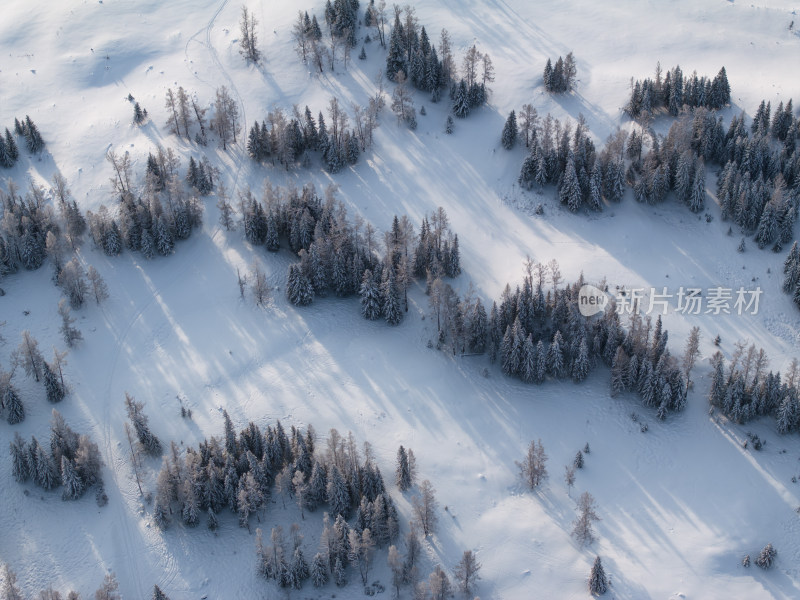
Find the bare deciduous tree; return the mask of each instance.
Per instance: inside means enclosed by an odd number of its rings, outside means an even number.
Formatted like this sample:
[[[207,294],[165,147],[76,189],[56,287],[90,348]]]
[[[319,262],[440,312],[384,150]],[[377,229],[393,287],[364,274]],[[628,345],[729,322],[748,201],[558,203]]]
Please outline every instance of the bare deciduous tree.
[[[516,462],[523,480],[530,489],[536,488],[547,476],[547,472],[545,464],[548,458],[544,450],[540,439],[537,445],[537,441],[531,441],[525,459],[521,462]]]

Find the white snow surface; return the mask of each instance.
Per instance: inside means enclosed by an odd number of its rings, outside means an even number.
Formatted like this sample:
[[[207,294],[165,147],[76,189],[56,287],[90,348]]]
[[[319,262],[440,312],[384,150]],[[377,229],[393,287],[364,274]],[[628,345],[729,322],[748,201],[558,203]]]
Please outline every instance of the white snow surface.
[[[29,597],[50,585],[91,597],[107,572],[115,571],[124,598],[147,598],[156,582],[171,598],[274,598],[284,593],[255,575],[255,538],[226,515],[217,534],[175,526],[162,533],[152,523],[133,478],[123,427],[125,391],[144,402],[155,434],[185,447],[222,432],[224,407],[239,430],[248,423],[314,426],[321,437],[332,427],[370,442],[387,481],[391,481],[398,444],[414,449],[421,478],[433,481],[440,504],[438,532],[424,541],[427,570],[437,563],[451,571],[465,549],[474,549],[482,565],[481,598],[586,598],[590,566],[599,554],[612,582],[610,598],[795,598],[800,596],[800,487],[790,479],[800,473],[798,438],[778,436],[770,419],[739,427],[707,413],[708,366],[699,364],[686,411],[661,423],[632,396],[608,398],[608,371],[601,366],[581,386],[568,382],[529,386],[505,377],[483,357],[456,357],[425,347],[434,334],[423,289],[412,290],[410,311],[397,329],[361,319],[357,300],[326,298],[297,310],[282,297],[289,252],[269,255],[218,227],[214,196],[207,198],[204,229],[178,245],[173,257],[146,262],[136,253],[109,259],[86,242],[79,257],[99,270],[111,288],[110,300],[75,312],[86,341],[68,355],[69,396],[57,407],[73,430],[89,434],[101,447],[109,505],[98,509],[91,493],[76,503],[13,481],[5,448],[15,432],[47,440],[50,410],[41,387],[16,374],[28,415],[20,426],[0,425],[0,562],[9,562]],[[525,150],[503,151],[498,138],[507,113],[527,102],[564,120],[584,115],[598,145],[619,127],[632,126],[622,114],[631,79],[652,76],[656,62],[711,76],[726,66],[735,104],[723,116],[754,111],[760,100],[800,100],[795,2],[702,0],[593,2],[586,0],[421,0],[414,5],[433,41],[443,26],[450,30],[457,60],[472,43],[492,56],[497,74],[489,104],[443,134],[447,107],[415,91],[419,128],[413,133],[384,111],[373,148],[352,168],[332,177],[318,167],[291,170],[258,166],[246,158],[243,146],[198,148],[166,133],[165,89],[182,85],[208,105],[219,84],[232,89],[247,128],[274,106],[325,109],[330,95],[365,105],[386,55],[373,40],[367,58],[329,72],[312,74],[295,55],[290,32],[298,8],[315,13],[323,26],[323,3],[246,2],[257,18],[263,66],[247,66],[238,53],[240,3],[203,0],[162,2],[125,0],[40,2],[6,1],[0,23],[0,126],[29,113],[48,144],[41,158],[24,157],[8,175],[24,188],[29,178],[43,185],[62,172],[83,211],[113,202],[106,150],[129,151],[138,173],[156,144],[173,147],[184,159],[203,151],[220,168],[229,191],[248,185],[259,194],[265,177],[280,185],[336,182],[348,210],[385,229],[394,214],[407,214],[415,220],[443,205],[461,242],[463,275],[454,283],[490,301],[521,277],[524,258],[557,259],[568,282],[580,275],[630,287],[762,287],[758,315],[666,317],[673,353],[679,355],[690,327],[701,326],[703,358],[711,356],[718,333],[726,355],[741,338],[765,347],[773,368],[783,369],[800,348],[800,314],[780,288],[783,255],[757,250],[753,241],[741,255],[714,205],[710,223],[670,201],[658,207],[637,205],[631,197],[597,215],[571,215],[552,196],[522,191],[514,184]],[[46,267],[3,280],[1,364],[7,367],[22,330],[29,329],[45,349],[62,346],[56,307],[60,294]],[[544,61],[573,51],[578,63],[578,91],[562,98],[546,94],[540,81]],[[267,309],[239,300],[235,273],[258,256],[275,288]],[[536,494],[522,489],[516,467],[531,439],[541,439],[549,456],[550,478]],[[581,549],[570,536],[577,496],[590,490],[600,513],[596,543]],[[754,556],[769,541],[780,553],[772,571],[740,567],[743,554]],[[256,524],[264,529],[301,520],[296,508],[283,509],[277,499]],[[592,449],[569,497],[563,481],[563,468],[588,441]],[[292,597],[361,597],[355,575],[346,589],[306,587]],[[321,526],[321,510],[303,520],[306,557],[314,556]],[[131,125],[131,92],[153,118],[144,128]],[[760,453],[741,448],[749,430],[768,442]],[[383,551],[372,577],[390,587]],[[405,518],[411,517],[410,497],[391,489]],[[152,490],[159,460],[147,460],[147,486]],[[177,395],[193,413],[193,420],[180,419]],[[649,424],[645,434],[629,415]]]

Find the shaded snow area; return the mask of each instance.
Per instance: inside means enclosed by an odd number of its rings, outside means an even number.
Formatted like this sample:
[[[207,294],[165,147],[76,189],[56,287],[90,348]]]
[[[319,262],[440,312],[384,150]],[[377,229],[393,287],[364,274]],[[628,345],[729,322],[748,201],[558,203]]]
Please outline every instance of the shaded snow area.
[[[155,583],[171,598],[359,598],[365,593],[355,569],[348,585],[285,591],[256,573],[256,530],[300,523],[308,561],[318,550],[324,508],[304,515],[276,492],[247,532],[226,508],[216,533],[175,523],[163,532],[152,521],[153,504],[140,496],[125,432],[125,392],[144,403],[153,433],[182,451],[223,432],[223,408],[238,432],[249,423],[316,428],[319,453],[331,428],[369,442],[401,518],[400,554],[417,488],[402,493],[395,484],[395,456],[401,444],[415,453],[419,481],[429,479],[436,490],[438,529],[422,541],[421,576],[441,565],[451,578],[464,550],[473,550],[482,567],[475,594],[485,599],[588,598],[588,575],[598,554],[610,579],[610,599],[798,598],[800,592],[800,448],[797,434],[779,435],[772,417],[737,426],[709,409],[710,357],[719,348],[728,358],[739,339],[765,349],[772,369],[784,371],[800,351],[800,311],[781,290],[784,253],[759,250],[751,238],[743,254],[715,202],[717,165],[707,166],[707,209],[698,216],[671,198],[657,206],[637,204],[629,187],[622,202],[597,213],[570,214],[558,201],[553,186],[526,191],[516,184],[525,146],[506,151],[499,142],[505,118],[526,103],[574,125],[581,113],[598,150],[615,131],[636,126],[622,113],[633,79],[652,77],[657,63],[712,77],[725,65],[733,97],[720,116],[753,115],[760,101],[800,101],[796,4],[787,0],[702,0],[593,2],[586,0],[418,0],[414,5],[434,44],[447,27],[458,67],[470,45],[491,56],[497,74],[488,103],[444,134],[450,101],[431,103],[429,93],[413,91],[418,127],[399,125],[386,102],[373,143],[354,166],[329,175],[315,154],[309,168],[258,165],[248,157],[243,142],[250,127],[277,107],[309,106],[315,117],[335,95],[352,116],[351,104],[367,105],[387,56],[376,40],[365,44],[366,60],[357,59],[367,28],[360,26],[350,61],[320,74],[297,57],[291,32],[299,8],[317,16],[327,39],[323,2],[245,2],[255,18],[262,64],[247,64],[239,54],[241,2],[128,0],[40,2],[6,1],[0,19],[0,128],[30,114],[47,144],[34,158],[24,148],[14,169],[0,169],[0,188],[12,177],[24,194],[30,181],[49,189],[54,173],[64,175],[81,211],[116,206],[107,151],[130,155],[138,191],[149,151],[171,146],[186,169],[190,156],[207,156],[234,202],[247,185],[260,198],[266,179],[283,188],[313,183],[320,194],[333,182],[349,215],[373,224],[381,241],[395,214],[408,215],[415,225],[441,205],[460,239],[462,275],[449,282],[463,294],[471,285],[487,306],[523,278],[525,260],[558,261],[565,280],[607,281],[611,288],[762,288],[758,314],[666,315],[671,353],[680,356],[691,327],[701,328],[700,354],[686,408],[662,421],[632,393],[609,397],[609,370],[601,364],[580,385],[568,380],[531,385],[506,376],[487,357],[439,351],[423,279],[411,285],[408,312],[399,327],[361,318],[358,298],[319,297],[308,307],[294,307],[285,298],[287,266],[298,259],[286,249],[271,254],[218,225],[217,196],[204,197],[204,225],[170,256],[146,260],[132,251],[108,258],[87,239],[77,253],[104,276],[111,297],[72,312],[85,340],[68,354],[63,371],[71,392],[57,407],[71,428],[99,444],[108,505],[98,508],[92,491],[73,503],[61,501],[61,493],[14,481],[7,448],[15,433],[48,443],[51,411],[42,386],[17,368],[13,379],[28,413],[21,424],[0,423],[0,563],[9,563],[26,598],[50,586],[91,598],[109,571],[115,573],[123,599],[149,599]],[[21,271],[2,279],[0,365],[8,372],[22,331],[30,330],[48,360],[53,346],[64,348],[51,265]],[[225,151],[212,133],[205,148],[168,132],[164,96],[181,85],[209,109],[221,84],[230,90],[245,128]],[[549,95],[541,82],[545,62],[572,51],[577,61],[577,87],[571,94]],[[524,487],[517,467],[532,440],[542,440],[550,476],[535,492]],[[247,270],[258,257],[272,290],[265,308],[239,297],[236,274]],[[595,542],[581,547],[571,535],[578,497],[587,490],[596,500]],[[571,491],[564,484],[564,468],[587,443],[592,447]],[[779,551],[772,570],[741,566],[769,542]],[[385,547],[369,576],[393,594]],[[154,493],[160,458],[142,458],[143,489]],[[148,122],[134,126],[129,93],[148,111]],[[750,433],[767,442],[759,452],[744,444]],[[665,135],[672,119],[660,115],[653,127]],[[388,95],[396,84],[382,81]]]

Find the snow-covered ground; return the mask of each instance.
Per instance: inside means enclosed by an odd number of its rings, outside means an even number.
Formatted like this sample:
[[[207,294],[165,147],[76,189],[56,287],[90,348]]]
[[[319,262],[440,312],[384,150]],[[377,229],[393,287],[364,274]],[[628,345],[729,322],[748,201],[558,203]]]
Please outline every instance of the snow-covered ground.
[[[321,435],[332,427],[370,442],[388,479],[399,443],[415,450],[421,477],[433,481],[441,507],[439,532],[424,543],[429,563],[452,569],[465,549],[474,549],[483,565],[479,595],[484,598],[587,597],[586,578],[597,553],[612,578],[612,598],[791,598],[800,596],[800,488],[790,480],[800,473],[798,438],[778,436],[771,420],[738,427],[708,415],[708,368],[703,360],[686,410],[661,423],[633,397],[608,398],[608,372],[600,367],[583,385],[561,382],[532,387],[504,377],[482,357],[452,357],[425,346],[434,335],[423,290],[411,291],[411,311],[398,329],[361,319],[356,300],[327,298],[301,310],[290,306],[282,296],[290,254],[268,255],[218,227],[214,196],[207,200],[204,230],[179,246],[173,257],[145,262],[137,253],[109,259],[85,243],[80,255],[106,278],[112,298],[75,312],[86,342],[68,356],[69,397],[57,407],[75,431],[89,433],[103,452],[109,506],[98,508],[90,495],[75,503],[12,480],[9,459],[0,460],[0,562],[9,562],[29,597],[48,585],[90,596],[108,570],[116,572],[124,598],[147,598],[155,582],[173,599],[277,597],[278,591],[255,575],[254,537],[227,518],[218,534],[174,527],[163,534],[153,526],[133,478],[123,426],[125,391],[144,402],[156,435],[188,446],[222,432],[222,407],[240,428],[248,422],[313,425]],[[515,183],[524,150],[504,151],[498,141],[506,114],[526,102],[563,120],[583,113],[598,145],[619,127],[631,127],[621,113],[631,79],[653,75],[656,62],[712,76],[725,65],[735,101],[724,117],[755,109],[760,100],[800,100],[800,81],[795,76],[800,39],[792,28],[795,4],[788,1],[621,2],[482,0],[418,1],[416,13],[434,40],[443,26],[451,33],[457,59],[473,43],[493,57],[497,75],[489,105],[457,124],[453,136],[443,134],[447,107],[415,93],[419,127],[412,133],[385,110],[373,147],[353,169],[331,176],[317,167],[287,171],[256,166],[238,146],[197,148],[165,132],[164,93],[180,84],[209,104],[219,84],[231,89],[247,127],[276,106],[325,110],[330,95],[365,105],[386,55],[375,42],[367,45],[368,58],[320,75],[310,73],[293,52],[290,29],[299,7],[322,17],[323,3],[251,2],[266,60],[260,69],[246,65],[238,53],[239,2],[5,2],[0,37],[0,126],[29,113],[48,143],[44,154],[0,175],[47,185],[56,171],[64,175],[83,210],[113,203],[106,150],[129,151],[138,172],[156,144],[172,147],[185,158],[203,152],[220,168],[228,189],[261,189],[265,176],[280,185],[336,182],[346,205],[382,230],[396,213],[420,217],[443,205],[461,242],[463,274],[456,283],[491,299],[521,277],[524,258],[557,259],[568,281],[579,275],[634,287],[760,287],[764,290],[758,315],[666,317],[673,350],[678,355],[690,327],[701,326],[703,358],[711,356],[718,333],[726,355],[741,338],[765,347],[773,368],[784,368],[800,351],[800,314],[780,289],[782,256],[754,248],[740,255],[715,206],[711,223],[670,202],[654,208],[626,200],[592,217],[568,214],[551,196],[521,191]],[[56,308],[59,294],[46,267],[3,280],[1,365],[7,367],[21,330],[30,329],[43,349],[62,345]],[[47,438],[50,408],[40,387],[19,373],[15,378],[29,413],[21,425],[0,424],[0,453],[15,432]],[[267,310],[239,300],[235,273],[258,255],[275,289]],[[551,98],[540,84],[544,61],[573,51],[579,64],[576,94]],[[515,477],[529,440],[541,438],[549,457],[550,479],[538,493],[525,492]],[[598,542],[581,549],[569,535],[577,495],[590,490],[599,505]],[[743,569],[738,563],[770,541],[779,551],[776,569]],[[592,449],[569,497],[562,469],[588,441]],[[262,516],[262,529],[300,519],[296,509],[283,510],[277,502]],[[361,596],[354,582],[346,590],[305,588],[297,597]],[[316,550],[321,512],[305,519],[307,557]],[[132,126],[130,92],[153,118],[142,129]],[[768,441],[761,453],[741,448],[748,430]],[[411,516],[408,499],[392,491],[403,516]],[[193,412],[193,420],[181,419],[178,395]],[[390,583],[382,564],[373,577]],[[630,416],[649,423],[647,434]]]

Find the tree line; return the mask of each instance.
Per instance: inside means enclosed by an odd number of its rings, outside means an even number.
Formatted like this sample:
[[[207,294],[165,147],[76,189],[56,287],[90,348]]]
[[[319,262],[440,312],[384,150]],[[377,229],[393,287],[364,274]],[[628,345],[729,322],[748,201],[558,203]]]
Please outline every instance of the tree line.
[[[800,378],[800,363],[794,358],[787,373],[768,371],[769,365],[767,356],[763,349],[757,349],[755,345],[748,346],[743,342],[738,342],[732,355],[727,363],[720,351],[711,356],[712,378],[708,393],[708,399],[712,407],[717,408],[730,419],[737,423],[745,423],[762,416],[770,416],[776,419],[778,431],[782,434],[800,430],[800,394],[797,389]]]
[[[724,65],[713,79],[704,76],[698,77],[696,71],[686,78],[679,66],[672,67],[662,78],[662,68],[658,62],[654,79],[648,78],[641,80],[632,81],[630,98],[623,111],[634,119],[644,116],[651,118],[654,114],[665,111],[676,117],[685,105],[691,109],[702,107],[713,110],[718,110],[729,104],[731,99],[731,91]]]
[[[20,158],[19,150],[15,135],[24,138],[27,149],[32,154],[38,154],[44,149],[45,143],[35,123],[31,119],[27,114],[21,122],[17,117],[14,122],[14,136],[6,126],[4,136],[0,134],[0,167],[7,168],[12,168]]]
[[[102,462],[97,445],[86,435],[79,435],[70,428],[57,410],[53,409],[51,423],[49,444],[42,446],[34,435],[28,443],[17,432],[10,444],[12,475],[17,482],[22,483],[31,480],[44,490],[51,490],[62,486],[62,500],[77,500],[92,486],[96,486],[96,500],[100,507],[107,502],[100,471]]]
[[[356,164],[361,154],[371,147],[373,140],[373,133],[379,122],[379,114],[384,104],[383,95],[379,93],[369,99],[367,108],[354,104],[352,108],[352,125],[347,110],[335,96],[330,99],[327,110],[329,126],[321,110],[316,120],[307,105],[302,114],[296,106],[289,117],[279,108],[269,112],[260,125],[257,120],[248,132],[247,149],[249,157],[260,164],[270,160],[273,165],[277,163],[287,169],[299,163],[303,166],[310,166],[311,152],[318,152],[328,172],[335,173],[346,166]]]

